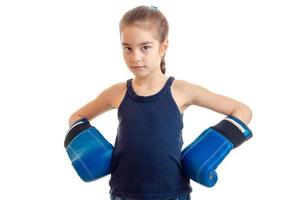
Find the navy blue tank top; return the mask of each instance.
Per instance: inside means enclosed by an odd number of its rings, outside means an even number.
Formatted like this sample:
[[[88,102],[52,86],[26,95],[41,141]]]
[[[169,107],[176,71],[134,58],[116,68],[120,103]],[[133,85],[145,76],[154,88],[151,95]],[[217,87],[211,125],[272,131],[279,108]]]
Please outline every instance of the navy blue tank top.
[[[118,109],[118,118],[119,122],[112,159],[111,172],[111,176],[109,181],[110,189],[110,194],[118,197],[148,200],[158,200],[171,198],[191,193],[192,191],[189,178],[184,175],[181,163],[181,153],[183,142],[182,138],[183,116],[173,98],[171,91],[171,86],[175,78],[170,76],[164,86],[158,93],[148,96],[140,96],[135,93],[132,86],[132,79],[127,80],[127,88],[126,93]]]

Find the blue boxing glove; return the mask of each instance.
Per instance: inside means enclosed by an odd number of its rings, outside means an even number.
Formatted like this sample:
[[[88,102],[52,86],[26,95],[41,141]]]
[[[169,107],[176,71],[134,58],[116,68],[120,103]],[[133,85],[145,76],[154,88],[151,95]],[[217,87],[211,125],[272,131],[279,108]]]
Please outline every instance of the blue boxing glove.
[[[194,141],[184,149],[181,153],[181,158],[184,171],[188,177],[196,182],[208,187],[212,187],[216,184],[218,177],[216,171],[215,171],[218,166],[224,159],[232,149],[240,145],[247,140],[252,137],[252,132],[245,123],[235,117],[229,115],[219,123],[207,129]]]
[[[73,123],[70,127],[66,135],[64,143],[65,148],[75,170],[82,180],[86,182],[92,181],[107,175],[110,174],[111,166],[111,160],[113,149],[113,147],[103,136],[95,127],[91,126],[87,119],[83,118]]]

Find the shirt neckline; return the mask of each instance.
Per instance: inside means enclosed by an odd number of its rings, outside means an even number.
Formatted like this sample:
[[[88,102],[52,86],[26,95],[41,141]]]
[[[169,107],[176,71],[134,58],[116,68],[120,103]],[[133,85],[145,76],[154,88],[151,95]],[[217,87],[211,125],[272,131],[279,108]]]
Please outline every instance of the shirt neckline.
[[[135,92],[133,88],[132,83],[133,78],[129,79],[127,82],[127,87],[129,95],[133,98],[139,101],[152,101],[159,98],[164,94],[166,93],[169,87],[174,79],[173,75],[172,77],[171,75],[167,80],[162,89],[156,93],[152,95],[147,96],[143,96],[139,95]]]

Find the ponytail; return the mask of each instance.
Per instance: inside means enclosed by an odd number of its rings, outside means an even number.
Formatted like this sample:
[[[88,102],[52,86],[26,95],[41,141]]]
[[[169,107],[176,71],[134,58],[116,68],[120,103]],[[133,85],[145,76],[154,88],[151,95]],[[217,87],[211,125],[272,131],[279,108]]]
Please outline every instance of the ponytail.
[[[161,62],[160,67],[163,74],[165,74],[166,70],[165,63],[166,65],[165,60],[165,55],[164,55],[161,60]]]

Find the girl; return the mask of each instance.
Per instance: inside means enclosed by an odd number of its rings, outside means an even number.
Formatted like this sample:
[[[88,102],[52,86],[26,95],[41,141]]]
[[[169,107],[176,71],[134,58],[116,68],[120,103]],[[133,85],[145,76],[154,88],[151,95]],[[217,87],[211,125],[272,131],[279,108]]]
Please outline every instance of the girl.
[[[185,200],[190,199],[191,188],[189,178],[183,174],[180,159],[180,155],[182,144],[183,113],[189,106],[194,105],[205,107],[219,113],[235,116],[247,124],[251,121],[251,111],[249,107],[235,100],[212,92],[202,87],[183,80],[176,80],[171,76],[167,77],[164,58],[168,47],[168,23],[164,15],[155,7],[140,6],[126,12],[120,22],[120,38],[123,50],[123,56],[129,69],[133,73],[134,78],[112,85],[99,94],[96,98],[71,115],[69,121],[70,125],[75,121],[81,118],[92,120],[97,116],[111,109],[118,109],[119,126],[114,148],[111,165],[110,192],[111,200],[155,199],[164,200]]]

